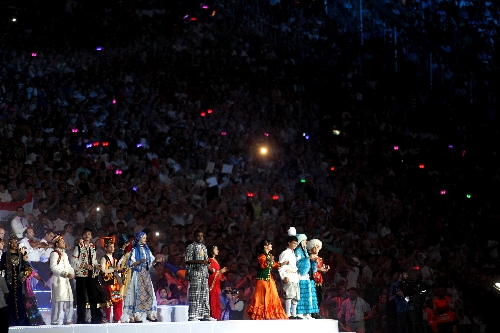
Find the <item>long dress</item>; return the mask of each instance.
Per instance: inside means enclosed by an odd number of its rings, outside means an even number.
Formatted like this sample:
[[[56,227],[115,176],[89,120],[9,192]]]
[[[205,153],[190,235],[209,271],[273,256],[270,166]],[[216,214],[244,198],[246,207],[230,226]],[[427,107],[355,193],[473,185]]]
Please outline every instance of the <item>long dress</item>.
[[[25,306],[26,312],[29,322],[30,326],[38,326],[45,325],[45,323],[38,308],[38,306],[36,298],[31,287],[31,280],[35,277],[36,273],[30,265],[26,265],[26,269],[23,273],[24,275],[22,279],[24,284],[25,289],[25,293],[23,295],[23,299]]]
[[[247,310],[250,319],[254,320],[271,319],[288,319],[281,303],[274,279],[271,274],[271,269],[279,267],[279,263],[273,261],[271,254],[261,254],[258,258],[258,263],[259,269],[257,273],[257,278],[255,292]]]
[[[149,268],[153,266],[154,256],[149,256],[149,261],[145,263],[142,263],[132,268],[133,272],[127,290],[125,298],[123,311],[127,313],[129,317],[140,316],[143,314],[150,315],[156,319],[157,303],[152,282],[150,277]],[[139,246],[140,247],[135,247],[131,250],[128,262],[129,267],[141,258],[148,258],[143,247]],[[136,252],[141,250],[141,254]]]
[[[5,270],[5,279],[8,286],[9,292],[7,300],[9,315],[8,322],[9,320],[9,326],[29,326],[29,322],[27,316],[23,296],[25,290],[22,277],[27,264],[23,257],[19,252],[13,253],[6,251],[2,256],[0,260],[0,267]]]
[[[210,307],[211,317],[221,321],[220,297],[221,290],[220,287],[220,281],[223,276],[220,272],[220,266],[218,262],[213,258],[209,258],[211,265],[211,269],[209,273],[208,283],[209,287],[209,301]]]

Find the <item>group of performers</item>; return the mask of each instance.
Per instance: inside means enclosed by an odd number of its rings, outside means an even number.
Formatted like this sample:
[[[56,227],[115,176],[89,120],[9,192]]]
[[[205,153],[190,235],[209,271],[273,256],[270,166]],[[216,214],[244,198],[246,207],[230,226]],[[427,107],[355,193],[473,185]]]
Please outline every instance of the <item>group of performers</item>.
[[[329,267],[324,265],[318,253],[322,246],[322,241],[315,239],[308,241],[306,234],[296,234],[296,229],[292,227],[288,230],[287,247],[280,255],[277,263],[271,253],[272,245],[269,240],[261,241],[258,248],[258,268],[255,292],[247,310],[250,319],[320,319],[316,287],[321,285],[323,280],[321,274],[328,271]],[[285,308],[281,303],[275,282],[271,274],[271,269],[277,269],[282,280],[283,290],[285,294]]]
[[[96,256],[96,250],[92,241],[92,230],[84,229],[81,238],[77,240],[72,257],[68,258],[64,238],[60,235],[53,238],[52,242],[54,247],[49,260],[51,279],[51,325],[73,324],[73,295],[76,294],[77,314],[76,324],[98,324],[111,322],[111,307],[113,323],[125,322],[140,323],[144,318],[151,322],[156,322],[157,304],[152,282],[148,271],[157,261],[146,244],[147,236],[144,232],[137,233],[132,241],[122,234],[120,241],[123,247],[115,252],[116,237],[101,237],[100,241],[105,253],[99,262]],[[0,286],[6,296],[7,311],[0,311],[1,315],[9,318],[0,318],[0,322],[9,324],[3,326],[33,326],[45,324],[40,314],[34,294],[31,288],[30,279],[34,278],[42,282],[44,287],[46,282],[35,272],[28,261],[26,252],[20,247],[16,234],[12,232],[9,241],[8,250],[0,256],[0,266],[4,276],[0,279]],[[71,286],[75,284],[75,293]],[[2,326],[1,332],[6,329]]]
[[[52,294],[51,325],[73,324],[73,295],[76,294],[77,314],[76,324],[118,322],[142,323],[144,319],[156,323],[157,303],[149,271],[157,262],[147,244],[147,234],[138,231],[132,242],[125,235],[120,236],[120,248],[115,251],[116,237],[103,237],[99,239],[106,254],[98,261],[90,229],[84,229],[82,236],[76,241],[72,257],[67,257],[65,240],[60,234],[52,239],[53,247],[49,261],[51,274]],[[308,241],[305,234],[297,234],[293,227],[288,230],[288,247],[280,254],[277,262],[271,253],[272,243],[268,240],[261,241],[257,249],[258,268],[254,294],[246,311],[250,319],[320,319],[316,286],[322,283],[322,273],[328,271],[329,267],[324,265],[318,253],[322,245],[321,241],[314,239]],[[203,233],[199,230],[194,233],[195,241],[187,247],[184,260],[186,265],[186,278],[189,283],[188,291],[189,321],[208,320],[222,320],[219,299],[221,291],[220,284],[227,269],[221,268],[216,259],[218,248],[212,245],[209,252],[203,242]],[[30,282],[32,278],[39,280],[45,287],[45,282],[29,264],[26,252],[20,247],[15,233],[11,233],[8,249],[0,258],[0,270],[4,270],[4,278],[0,278],[0,288],[7,291],[8,320],[1,320],[11,326],[44,325]],[[285,296],[285,306],[282,305],[272,273],[273,268],[278,270]],[[71,286],[74,278],[75,292]]]
[[[292,227],[288,230],[287,247],[279,256],[277,262],[271,253],[272,243],[268,240],[261,241],[257,248],[257,254],[258,268],[254,295],[247,308],[248,317],[253,320],[270,319],[320,319],[317,292],[317,286],[321,288],[323,281],[322,273],[329,271],[329,266],[324,264],[318,253],[322,246],[322,241],[315,239],[308,241],[306,234],[296,234],[296,229]],[[218,252],[217,246],[211,246],[207,257],[207,250],[201,242],[203,235],[199,231],[195,236],[198,243],[188,250],[186,254],[186,263],[199,265],[195,269],[199,268],[202,273],[191,277],[197,281],[189,280],[191,289],[192,284],[196,286],[196,291],[190,291],[189,299],[201,293],[208,295],[190,303],[189,320],[206,320],[221,319],[221,312],[219,299],[221,291],[220,282],[224,280],[225,267],[221,268],[216,259]],[[277,269],[282,282],[283,290],[285,297],[285,305],[283,308],[276,284],[271,273],[273,269]]]

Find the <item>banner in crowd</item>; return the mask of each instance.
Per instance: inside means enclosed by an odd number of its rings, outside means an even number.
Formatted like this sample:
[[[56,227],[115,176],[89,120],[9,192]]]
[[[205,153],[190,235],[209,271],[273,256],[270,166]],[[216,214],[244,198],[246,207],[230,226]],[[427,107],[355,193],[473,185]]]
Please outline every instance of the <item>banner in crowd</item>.
[[[0,224],[7,228],[10,228],[10,222],[13,218],[16,212],[17,207],[21,206],[24,207],[24,214],[31,213],[33,209],[33,193],[28,193],[27,197],[23,201],[17,202],[5,202],[7,203],[0,202]]]

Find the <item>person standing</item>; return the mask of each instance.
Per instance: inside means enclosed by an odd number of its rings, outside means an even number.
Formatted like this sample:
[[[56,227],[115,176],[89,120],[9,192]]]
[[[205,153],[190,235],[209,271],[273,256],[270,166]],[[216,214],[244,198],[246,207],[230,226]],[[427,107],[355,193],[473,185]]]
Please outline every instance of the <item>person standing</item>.
[[[98,277],[100,267],[97,261],[96,254],[96,250],[94,245],[91,241],[92,237],[92,230],[84,227],[82,235],[82,240],[75,248],[72,257],[72,265],[75,272],[76,287],[77,307],[77,324],[86,324],[85,315],[87,300],[90,307],[91,323],[96,324],[104,323],[102,313],[97,307],[98,301],[97,291],[99,287]]]
[[[349,294],[349,298],[345,300],[342,304],[341,309],[341,321],[345,327],[346,331],[360,333],[365,333],[365,321],[372,317],[371,310],[369,306],[362,298],[358,297],[357,290],[354,286],[348,289]]]
[[[73,267],[69,264],[68,256],[65,251],[66,245],[65,241],[62,235],[57,235],[52,241],[55,247],[54,251],[51,253],[49,261],[50,265],[52,286],[52,291],[51,298],[52,302],[51,317],[51,325],[67,325],[72,323],[73,311],[73,294],[70,282],[70,279],[74,279],[75,273]]]
[[[23,238],[23,234],[26,229],[28,225],[28,221],[27,220],[24,216],[24,209],[21,205],[16,208],[16,213],[15,217],[11,220],[11,227],[12,233],[14,233],[18,240],[22,239]]]
[[[317,256],[316,254],[309,254],[307,250],[307,236],[304,234],[298,234],[297,237],[299,243],[295,251],[296,258],[299,275],[300,299],[298,303],[297,310],[298,316],[308,319],[315,319],[310,315],[319,313],[319,309],[317,301],[315,284],[312,278],[316,270],[316,265],[311,264],[316,260]]]
[[[390,291],[389,301],[394,301],[395,305],[397,317],[397,333],[405,333],[409,332],[410,320],[408,313],[409,307],[408,302],[405,298],[403,290],[403,286],[408,278],[408,272],[404,271],[399,273],[399,279],[391,284]]]
[[[288,245],[287,249],[282,252],[279,257],[279,262],[288,262],[288,265],[282,265],[279,269],[279,273],[283,283],[283,287],[285,294],[285,313],[289,319],[304,319],[297,316],[297,306],[300,296],[298,269],[296,265],[296,259],[294,251],[298,244],[298,240],[296,236],[290,235],[287,240]]]
[[[127,262],[127,266],[131,269],[133,273],[127,289],[123,308],[127,313],[131,323],[142,323],[142,314],[146,314],[146,319],[151,322],[157,322],[156,315],[157,307],[157,303],[149,271],[152,266],[157,262],[161,262],[161,259],[156,261],[147,244],[147,236],[145,232],[137,232],[134,238],[134,243]]]
[[[2,256],[0,260],[0,270],[4,270],[5,274],[4,278],[9,290],[7,301],[9,314],[8,319],[9,326],[28,326],[29,324],[23,299],[23,284],[22,277],[28,263],[24,260],[23,255],[18,249],[18,240],[15,233],[11,231],[9,238],[9,244],[8,249]]]
[[[216,321],[210,315],[208,276],[208,269],[211,263],[208,259],[207,249],[203,243],[203,232],[197,229],[194,233],[195,241],[187,246],[184,260],[187,267],[186,276],[189,283],[188,287],[189,321],[196,321],[200,320],[209,321]]]
[[[322,258],[318,256],[319,252],[322,247],[322,242],[317,239],[313,239],[308,241],[306,246],[309,253],[317,256],[316,259],[311,261],[311,265],[317,267],[312,269],[315,271],[312,276],[311,284],[314,283],[314,288],[316,292],[317,298],[317,304],[321,304],[323,301],[323,273],[327,273],[330,268],[328,265],[325,265]],[[311,317],[318,319],[322,319],[322,316],[318,313],[311,313]]]
[[[116,274],[119,273],[118,260],[113,257],[115,237],[100,237],[101,245],[107,253],[101,258],[101,270],[103,277],[103,289],[107,299],[111,300],[113,309],[113,322],[117,323],[121,322],[123,303],[123,298],[120,292],[120,282]],[[111,307],[105,307],[104,311],[107,321],[110,322],[111,318]]]
[[[276,269],[289,264],[288,260],[282,263],[274,262],[274,257],[270,252],[272,249],[272,243],[268,240],[262,240],[257,248],[257,252],[258,268],[256,285],[254,295],[247,310],[250,319],[254,320],[283,319],[288,319],[288,318],[281,304],[275,282],[271,274],[271,269]]]
[[[220,281],[224,281],[224,274],[228,269],[225,267],[221,269],[219,264],[216,258],[219,252],[218,248],[215,244],[209,247],[208,254],[211,265],[209,269],[208,286],[209,284],[209,300],[211,315],[211,317],[217,320],[221,320],[220,297],[221,290],[220,287]]]

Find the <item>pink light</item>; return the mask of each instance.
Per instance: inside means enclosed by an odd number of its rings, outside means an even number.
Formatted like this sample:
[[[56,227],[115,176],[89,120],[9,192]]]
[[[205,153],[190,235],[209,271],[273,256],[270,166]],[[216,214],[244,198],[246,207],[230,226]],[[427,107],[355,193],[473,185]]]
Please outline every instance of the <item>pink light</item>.
[[[441,195],[445,195],[446,194],[446,190],[441,190],[440,193]]]
[[[222,136],[226,136],[227,133],[224,131],[222,132],[221,133]]]
[[[36,57],[37,55],[37,53],[32,53],[31,55],[32,57]]]
[[[72,133],[78,133],[78,129],[77,128],[73,128],[72,131]]]
[[[208,114],[212,114],[213,112],[213,110],[212,109],[208,109],[207,112]]]
[[[204,9],[208,9],[210,7],[206,5],[205,5],[201,7]]]
[[[269,135],[269,133],[264,133],[264,136],[268,137]]]
[[[112,102],[112,104],[116,104],[116,99],[113,99]]]
[[[399,146],[394,146],[393,149],[397,151],[398,149],[399,151]]]

